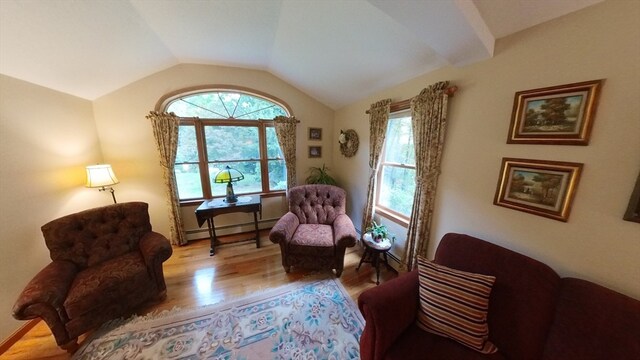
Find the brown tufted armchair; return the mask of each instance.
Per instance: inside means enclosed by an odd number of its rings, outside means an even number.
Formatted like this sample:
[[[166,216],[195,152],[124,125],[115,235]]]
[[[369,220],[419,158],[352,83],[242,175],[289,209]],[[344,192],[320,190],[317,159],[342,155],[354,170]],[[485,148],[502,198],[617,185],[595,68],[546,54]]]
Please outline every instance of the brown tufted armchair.
[[[289,272],[292,266],[315,269],[335,269],[338,278],[343,270],[345,248],[355,246],[357,234],[350,218],[345,214],[346,194],[344,190],[338,187],[329,185],[302,185],[290,189],[288,194],[289,210],[274,226],[269,235],[271,241],[280,245],[282,257],[282,263],[285,271]]]
[[[13,316],[21,321],[41,317],[50,328],[58,345],[71,352],[77,347],[77,337],[88,330],[100,325],[105,321],[129,314],[139,305],[148,300],[163,300],[166,296],[166,288],[161,264],[172,255],[171,245],[163,235],[152,231],[148,211],[148,204],[140,202],[131,202],[111,205],[83,211],[54,220],[41,227],[52,261],[30,281],[19,297],[13,308]]]

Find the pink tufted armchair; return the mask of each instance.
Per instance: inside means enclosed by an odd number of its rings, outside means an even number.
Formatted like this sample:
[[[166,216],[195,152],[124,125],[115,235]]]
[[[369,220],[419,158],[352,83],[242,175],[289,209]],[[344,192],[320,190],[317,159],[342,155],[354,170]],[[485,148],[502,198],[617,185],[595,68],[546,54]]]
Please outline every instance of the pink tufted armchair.
[[[19,297],[13,308],[13,316],[21,321],[41,317],[50,328],[58,345],[71,352],[77,347],[77,337],[88,330],[98,326],[108,320],[131,314],[136,307],[149,300],[163,300],[166,296],[166,288],[161,264],[172,255],[171,245],[163,235],[152,231],[148,211],[148,204],[140,202],[131,202],[111,205],[83,211],[54,220],[41,227],[52,261],[30,281]]]
[[[272,242],[280,245],[282,257],[282,263],[285,271],[289,272],[292,266],[297,267],[315,269],[335,269],[336,276],[340,277],[344,264],[344,256],[346,248],[354,246],[358,235],[350,218],[345,214],[346,194],[344,190],[338,187],[329,185],[302,185],[290,189],[288,194],[289,210],[274,226],[271,231],[269,237]]]

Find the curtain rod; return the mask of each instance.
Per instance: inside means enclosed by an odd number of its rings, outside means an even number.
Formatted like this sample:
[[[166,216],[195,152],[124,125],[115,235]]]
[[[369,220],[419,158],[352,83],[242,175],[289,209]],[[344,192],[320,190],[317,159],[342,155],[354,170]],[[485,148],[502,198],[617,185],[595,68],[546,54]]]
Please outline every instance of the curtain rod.
[[[397,109],[393,111],[396,111],[404,109],[409,108],[410,104],[410,102],[413,98],[413,97],[408,99],[391,103],[389,108],[395,108]],[[449,86],[445,91],[445,95],[446,93],[449,97],[453,97],[455,93],[459,88],[456,86]],[[366,114],[370,114],[370,110],[366,110],[365,112]]]

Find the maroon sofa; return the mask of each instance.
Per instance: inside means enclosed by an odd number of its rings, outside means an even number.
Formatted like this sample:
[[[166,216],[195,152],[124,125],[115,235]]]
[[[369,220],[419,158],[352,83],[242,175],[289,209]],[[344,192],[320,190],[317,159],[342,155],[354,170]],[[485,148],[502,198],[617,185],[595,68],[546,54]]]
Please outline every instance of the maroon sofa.
[[[537,359],[559,360],[618,359],[640,359],[640,301],[621,294],[591,282],[574,278],[561,278],[547,265],[518,253],[467,235],[450,233],[444,236],[436,252],[434,262],[459,270],[495,276],[496,280],[491,293],[488,313],[489,339],[498,347],[498,352],[490,355],[481,354],[452,340],[429,333],[418,328],[415,323],[418,309],[418,275],[415,270],[362,293],[357,301],[366,323],[360,342],[361,358],[366,359],[514,359],[518,360]]]
[[[172,250],[170,243],[163,235],[152,231],[147,204],[142,202],[128,202],[91,209],[59,218],[41,227],[52,261],[30,281],[20,295],[13,308],[13,317],[22,321],[40,317],[47,323],[58,345],[72,353],[76,349],[78,336],[108,320],[128,315],[143,303],[166,298],[166,287],[163,274],[162,263],[170,257]]]

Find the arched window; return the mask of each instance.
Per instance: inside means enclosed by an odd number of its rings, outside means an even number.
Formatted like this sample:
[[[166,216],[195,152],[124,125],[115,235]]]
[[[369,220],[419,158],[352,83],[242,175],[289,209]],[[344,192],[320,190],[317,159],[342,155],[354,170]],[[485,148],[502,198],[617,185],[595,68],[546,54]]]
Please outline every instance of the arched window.
[[[277,116],[290,116],[288,109],[276,100],[242,90],[226,89],[210,89],[178,95],[166,101],[165,111],[175,113],[180,119],[178,150],[175,165],[175,171],[180,201],[198,200],[225,195],[226,184],[212,183],[216,174],[227,166],[237,169],[244,175],[244,179],[234,184],[235,194],[266,193],[286,190],[286,167],[273,125],[273,119]]]

